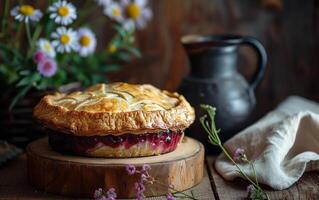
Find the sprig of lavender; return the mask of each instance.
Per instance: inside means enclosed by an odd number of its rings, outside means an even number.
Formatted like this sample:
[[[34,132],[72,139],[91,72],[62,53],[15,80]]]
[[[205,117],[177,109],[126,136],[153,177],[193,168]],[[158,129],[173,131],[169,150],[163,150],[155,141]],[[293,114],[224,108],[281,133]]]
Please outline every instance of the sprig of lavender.
[[[201,109],[202,108],[207,111],[207,114],[201,117],[200,121],[204,129],[208,134],[208,136],[209,142],[213,145],[218,146],[224,153],[229,160],[235,165],[242,177],[251,183],[252,184],[247,187],[248,198],[253,199],[269,199],[269,197],[265,191],[260,187],[257,179],[256,172],[253,162],[249,161],[243,149],[239,148],[237,148],[235,152],[233,158],[227,150],[223,145],[219,137],[219,135],[220,129],[217,129],[215,123],[216,108],[213,107],[209,105],[201,105]],[[255,181],[254,181],[246,175],[236,161],[237,160],[249,163],[253,170],[255,178]]]

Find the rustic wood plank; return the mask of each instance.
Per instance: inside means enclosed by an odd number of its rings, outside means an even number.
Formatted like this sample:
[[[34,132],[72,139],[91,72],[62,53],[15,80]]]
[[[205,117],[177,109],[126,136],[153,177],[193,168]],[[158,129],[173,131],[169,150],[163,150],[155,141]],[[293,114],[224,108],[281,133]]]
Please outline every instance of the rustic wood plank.
[[[4,166],[0,170],[0,200],[10,200],[14,199],[17,200],[21,199],[26,200],[37,200],[41,199],[48,200],[72,200],[75,198],[69,198],[55,195],[36,190],[29,185],[27,180],[26,167],[26,155],[23,155],[15,160],[9,162]],[[186,191],[187,195],[193,193],[196,198],[206,200],[215,200],[214,196],[213,191],[210,184],[210,179],[207,172],[206,168],[205,168],[203,181],[198,185]],[[153,200],[161,200],[166,198],[162,196],[163,197],[151,197],[146,199]]]
[[[299,199],[306,200],[310,200],[319,199],[319,172],[306,172],[298,182],[288,189],[280,191],[276,191],[266,186],[262,187],[266,189],[266,191],[270,198],[270,199],[283,200],[295,200]],[[245,199],[246,195],[246,188],[249,183],[241,179],[237,179],[233,181],[225,181],[216,171],[213,164],[215,159],[216,158],[211,156],[207,158],[207,163],[212,182],[213,187],[216,192],[216,199],[220,200],[237,199]]]

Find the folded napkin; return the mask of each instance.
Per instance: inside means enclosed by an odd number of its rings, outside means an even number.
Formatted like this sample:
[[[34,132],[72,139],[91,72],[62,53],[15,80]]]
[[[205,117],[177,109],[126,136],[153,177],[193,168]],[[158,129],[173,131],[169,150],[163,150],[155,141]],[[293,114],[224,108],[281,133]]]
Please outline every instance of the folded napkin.
[[[268,114],[253,125],[247,128],[226,142],[225,145],[229,152],[233,152],[238,148],[243,148],[249,160],[253,160],[259,182],[266,184],[275,189],[281,190],[289,187],[299,179],[305,171],[315,170],[319,170],[319,110],[319,105],[315,103],[300,97],[292,96],[278,106],[278,108]],[[217,159],[215,163],[215,168],[222,177],[228,181],[240,176],[235,167],[222,153]],[[249,164],[240,164],[244,172],[253,178],[253,171]],[[318,162],[313,162],[311,167],[307,166],[308,161],[318,161]]]

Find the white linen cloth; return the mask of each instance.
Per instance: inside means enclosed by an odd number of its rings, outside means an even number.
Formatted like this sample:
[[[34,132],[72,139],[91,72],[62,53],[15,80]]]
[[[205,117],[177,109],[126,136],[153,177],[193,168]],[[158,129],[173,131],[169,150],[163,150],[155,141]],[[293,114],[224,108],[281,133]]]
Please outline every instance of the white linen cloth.
[[[271,112],[254,124],[236,135],[224,144],[231,154],[239,147],[244,149],[249,160],[253,160],[259,182],[266,184],[275,189],[280,190],[288,188],[298,180],[306,170],[319,170],[319,105],[315,103],[300,97],[292,96],[278,106],[275,110]],[[216,159],[215,166],[218,173],[226,180],[231,180],[240,176],[236,168],[226,157],[223,153]],[[252,168],[247,164],[240,164],[244,172],[254,178]],[[308,162],[318,160],[318,166],[310,168],[306,168]]]

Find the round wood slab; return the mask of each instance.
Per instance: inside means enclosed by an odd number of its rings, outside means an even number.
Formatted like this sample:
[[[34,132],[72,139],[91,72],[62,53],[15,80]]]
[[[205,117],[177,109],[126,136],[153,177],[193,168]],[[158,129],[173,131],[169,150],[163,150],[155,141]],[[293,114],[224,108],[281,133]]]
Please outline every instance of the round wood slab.
[[[40,139],[32,143],[27,147],[28,165],[28,178],[30,183],[37,188],[47,192],[76,197],[87,197],[92,198],[94,191],[98,188],[115,188],[119,198],[130,198],[135,197],[134,183],[139,180],[140,176],[138,174],[131,176],[126,173],[125,166],[128,164],[134,164],[138,169],[144,164],[151,164],[150,175],[165,186],[158,184],[147,184],[145,192],[146,196],[156,196],[166,194],[169,190],[167,186],[173,184],[176,190],[182,191],[192,187],[200,182],[203,176],[204,166],[204,148],[202,144],[195,140],[185,136],[182,142],[174,152],[156,156],[133,158],[107,159],[101,158],[92,158],[64,155],[56,152],[51,149],[46,138]]]

